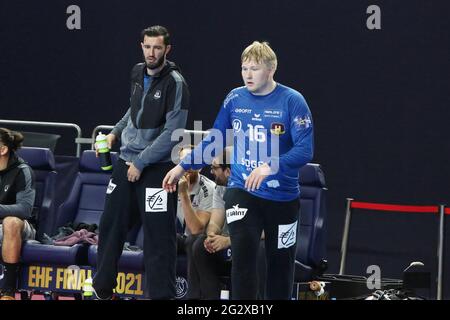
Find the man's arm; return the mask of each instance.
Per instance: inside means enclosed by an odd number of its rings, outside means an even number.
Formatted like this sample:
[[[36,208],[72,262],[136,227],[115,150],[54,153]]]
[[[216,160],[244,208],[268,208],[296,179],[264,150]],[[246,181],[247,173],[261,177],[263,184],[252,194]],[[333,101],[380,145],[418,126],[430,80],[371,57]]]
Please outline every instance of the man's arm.
[[[212,131],[199,143],[189,155],[183,158],[181,162],[167,173],[162,182],[162,188],[170,193],[175,192],[178,180],[186,170],[191,169],[197,170],[202,168],[207,165],[203,156],[203,152],[207,146],[208,146],[213,142],[217,142],[216,139],[221,139],[221,146],[214,148],[210,158],[217,156],[216,151],[221,152],[226,145],[226,133],[227,129],[232,128],[229,116],[231,105],[230,101],[233,94],[233,90],[227,97],[222,105],[218,115],[214,123],[213,129],[215,129],[214,133],[219,134],[219,137],[215,136]]]
[[[290,131],[293,143],[293,147],[286,153],[280,156],[279,161],[280,169],[289,168],[299,168],[312,160],[313,156],[314,143],[313,134],[313,127],[312,116],[306,102],[302,95],[292,95],[290,104],[292,105],[290,117],[291,118]]]
[[[211,214],[209,222],[207,228],[206,233],[208,236],[213,235],[221,235],[225,220],[225,210],[222,208],[214,208],[212,209],[211,210]]]
[[[213,126],[213,130],[196,146],[192,152],[181,161],[180,166],[185,170],[191,169],[198,170],[211,163],[212,162],[206,162],[204,156],[204,152],[209,145],[214,142],[218,147],[211,150],[211,154],[206,155],[211,156],[210,160],[217,156],[216,151],[220,154],[226,146],[226,142],[227,130],[232,128],[230,120],[230,112],[231,104],[228,98],[232,93],[232,91],[227,97],[222,105],[218,115],[217,116]]]
[[[209,190],[206,193],[202,190],[200,191],[198,209],[193,209],[188,190],[189,186],[188,180],[184,176],[179,183],[179,196],[184,215],[186,226],[190,231],[194,235],[198,234],[203,233],[209,221],[211,215],[209,211],[212,205],[213,199],[213,190]],[[203,179],[200,176],[199,179]]]
[[[20,172],[17,177],[17,186],[16,203],[11,205],[0,205],[0,219],[4,219],[6,217],[11,216],[19,218],[23,220],[30,218],[32,213],[35,199],[34,179],[33,174],[30,167],[26,166]]]
[[[213,253],[225,249],[231,245],[231,241],[229,236],[223,236],[222,232],[225,221],[225,208],[213,208],[211,213],[211,217],[207,227],[207,232],[206,230],[207,237],[204,242],[204,247],[209,253]]]
[[[189,104],[189,92],[187,86],[181,77],[177,74],[173,73],[175,84],[171,90],[167,90],[169,95],[168,100],[169,107],[166,116],[166,122],[160,134],[151,145],[147,146],[138,156],[133,162],[134,166],[141,172],[148,165],[159,161],[171,153],[172,149],[179,141],[171,141],[171,137],[174,130],[186,127]]]
[[[186,226],[190,231],[194,235],[202,233],[204,231],[205,227],[208,223],[211,214],[207,211],[199,210],[195,210],[192,206],[190,198],[188,192],[179,192],[179,196],[182,208],[184,215]]]
[[[127,125],[130,115],[131,109],[130,107],[125,114],[119,122],[117,122],[115,126],[111,132],[116,138],[116,139],[120,139],[122,132]]]

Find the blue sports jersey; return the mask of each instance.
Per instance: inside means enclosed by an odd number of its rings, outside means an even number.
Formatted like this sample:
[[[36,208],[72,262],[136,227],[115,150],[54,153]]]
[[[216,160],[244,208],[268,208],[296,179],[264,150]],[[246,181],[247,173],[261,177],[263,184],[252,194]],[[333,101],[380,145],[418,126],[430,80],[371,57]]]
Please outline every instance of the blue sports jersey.
[[[211,159],[226,146],[226,130],[233,129],[233,160],[231,164],[231,175],[228,182],[228,188],[245,188],[245,181],[253,169],[265,163],[270,165],[273,173],[264,179],[259,189],[249,192],[254,195],[262,198],[277,201],[291,201],[300,195],[299,178],[299,169],[313,158],[313,125],[311,113],[303,96],[297,91],[281,84],[277,84],[276,88],[269,94],[262,96],[253,95],[246,87],[240,87],[231,91],[226,98],[217,117],[213,128],[220,131],[221,135],[212,133],[201,142],[192,152],[189,156],[182,160],[181,165],[184,169],[199,169],[204,166],[211,163]],[[211,148],[213,142],[219,142],[216,149]]]

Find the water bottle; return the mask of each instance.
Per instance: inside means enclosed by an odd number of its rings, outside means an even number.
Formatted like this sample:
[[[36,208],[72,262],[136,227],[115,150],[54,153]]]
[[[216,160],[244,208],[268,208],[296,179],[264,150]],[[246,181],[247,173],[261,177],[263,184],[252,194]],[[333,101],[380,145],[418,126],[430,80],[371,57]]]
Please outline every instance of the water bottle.
[[[99,155],[101,167],[101,169],[106,171],[108,170],[112,170],[112,164],[110,150],[108,147],[106,136],[100,132],[99,133],[96,138],[96,142],[97,150]]]
[[[87,278],[83,284],[83,289],[82,287],[83,295],[83,300],[89,300],[93,299],[93,294],[94,290],[92,284],[92,280],[91,278]]]

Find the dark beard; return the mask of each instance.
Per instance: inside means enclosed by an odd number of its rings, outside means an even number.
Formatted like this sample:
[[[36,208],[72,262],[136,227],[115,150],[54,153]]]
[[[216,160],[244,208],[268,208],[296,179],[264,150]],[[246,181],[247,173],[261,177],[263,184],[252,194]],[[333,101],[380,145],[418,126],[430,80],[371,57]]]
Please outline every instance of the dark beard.
[[[224,181],[223,179],[216,177],[215,181],[216,185],[223,186],[227,186],[227,181]]]
[[[162,57],[153,63],[147,63],[144,56],[144,60],[146,64],[146,67],[151,70],[153,70],[159,68],[164,62],[165,56],[163,55]]]

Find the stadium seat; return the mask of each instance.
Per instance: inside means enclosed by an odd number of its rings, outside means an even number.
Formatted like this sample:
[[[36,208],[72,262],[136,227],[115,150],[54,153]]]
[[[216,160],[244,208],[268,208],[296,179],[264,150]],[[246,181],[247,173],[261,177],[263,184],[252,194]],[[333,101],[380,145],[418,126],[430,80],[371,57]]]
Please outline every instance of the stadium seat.
[[[36,239],[40,239],[44,233],[48,234],[52,233],[55,220],[55,210],[54,206],[55,192],[55,186],[57,174],[55,171],[55,162],[53,153],[48,148],[43,148],[23,147],[17,151],[18,156],[25,160],[33,170],[35,177],[35,183],[36,195],[34,208],[37,219],[36,223],[37,231]]]
[[[69,222],[78,223],[85,223],[89,224],[98,223],[103,210],[103,206],[106,190],[110,177],[110,172],[101,171],[99,159],[95,155],[95,151],[89,150],[83,152],[79,165],[79,172],[76,179],[68,199],[58,208],[56,216],[56,228],[60,227]],[[24,245],[22,252],[22,260],[24,264],[30,264],[35,263],[39,264],[70,265],[80,265],[87,264],[87,246],[78,244],[71,247],[47,245],[42,244],[36,241],[28,241]],[[112,154],[113,164],[117,159],[117,154]]]
[[[56,147],[58,141],[61,136],[60,135],[47,133],[31,132],[21,131],[22,135],[23,133],[24,139],[23,146],[28,147],[33,147],[46,148],[50,149],[54,154]]]
[[[300,213],[300,221],[296,259],[295,272],[295,281],[300,282],[309,281],[322,274],[327,269],[326,258],[326,190],[327,192],[324,174],[320,165],[309,163],[301,168],[300,173],[301,196],[300,197],[301,208]]]

